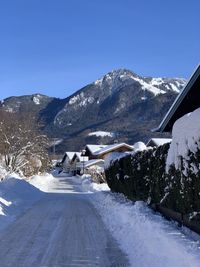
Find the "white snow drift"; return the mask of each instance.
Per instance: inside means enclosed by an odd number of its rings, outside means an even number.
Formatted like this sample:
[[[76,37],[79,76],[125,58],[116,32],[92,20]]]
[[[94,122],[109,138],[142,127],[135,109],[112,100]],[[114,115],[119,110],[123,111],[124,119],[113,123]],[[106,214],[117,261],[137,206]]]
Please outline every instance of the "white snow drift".
[[[0,231],[2,230],[15,220],[15,218],[21,214],[26,210],[31,207],[34,203],[43,197],[45,193],[43,192],[49,192],[53,187],[56,180],[52,175],[48,174],[41,176],[33,176],[29,181],[22,179],[14,174],[10,176],[7,176],[4,180],[0,182]]]

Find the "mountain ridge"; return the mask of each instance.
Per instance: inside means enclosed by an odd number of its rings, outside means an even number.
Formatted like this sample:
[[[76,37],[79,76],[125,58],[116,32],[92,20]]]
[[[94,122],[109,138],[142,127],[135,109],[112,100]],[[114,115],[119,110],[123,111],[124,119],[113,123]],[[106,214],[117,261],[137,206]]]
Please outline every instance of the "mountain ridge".
[[[15,97],[10,97],[1,102],[0,106],[4,109],[10,112],[24,112],[30,110],[35,113],[39,120],[44,121],[44,126],[43,131],[51,137],[61,138],[65,141],[58,146],[58,152],[62,152],[66,150],[77,149],[86,143],[91,142],[97,143],[102,142],[107,143],[112,142],[116,139],[132,143],[139,140],[146,141],[150,136],[149,130],[157,125],[164,115],[164,113],[170,106],[177,95],[186,83],[186,80],[181,78],[163,78],[143,77],[127,69],[118,69],[110,72],[93,82],[76,91],[72,95],[62,99],[54,97],[49,97],[41,94],[37,94]],[[108,136],[103,137],[89,136],[89,132],[100,131],[116,132],[113,138]]]

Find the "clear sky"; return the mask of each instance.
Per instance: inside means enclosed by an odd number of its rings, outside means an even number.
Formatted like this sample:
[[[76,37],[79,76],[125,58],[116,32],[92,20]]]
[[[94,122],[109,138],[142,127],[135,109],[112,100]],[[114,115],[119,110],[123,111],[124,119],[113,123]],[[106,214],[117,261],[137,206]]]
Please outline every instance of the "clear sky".
[[[114,69],[121,68],[127,68],[141,75],[159,77],[181,77],[188,78],[200,61],[200,35],[199,31],[200,19],[200,0],[194,0],[74,0],[0,0],[0,99],[13,95],[18,95],[38,93],[64,98],[82,87]]]

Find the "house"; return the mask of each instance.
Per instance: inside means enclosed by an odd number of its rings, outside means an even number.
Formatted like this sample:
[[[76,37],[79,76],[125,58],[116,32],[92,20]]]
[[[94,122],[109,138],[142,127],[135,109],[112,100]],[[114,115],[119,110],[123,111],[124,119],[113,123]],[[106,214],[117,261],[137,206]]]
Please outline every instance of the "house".
[[[84,166],[86,162],[87,162],[89,158],[88,157],[84,155],[83,157],[81,152],[76,152],[73,157],[71,161],[71,169],[74,174],[80,174],[82,170],[83,168],[84,170]]]
[[[95,151],[93,154],[94,158],[101,159],[105,159],[105,157],[112,153],[116,152],[121,153],[130,152],[134,150],[133,146],[131,146],[125,143],[115,143],[117,144],[108,145],[100,149]]]
[[[90,160],[86,162],[85,167],[87,169],[96,168],[94,167],[104,168],[104,160],[100,159],[92,159],[94,160]]]
[[[85,162],[79,162],[77,163],[77,167],[80,171],[80,173],[90,173],[90,170],[101,170],[101,172],[104,172],[104,160],[100,159],[91,159],[93,160],[89,160]]]
[[[180,93],[176,99],[166,115],[161,123],[158,128],[154,129],[154,131],[161,132],[171,132],[174,124],[176,120],[188,113],[189,113],[200,107],[200,96],[199,98],[200,90],[200,65],[199,65],[193,74],[184,88]]]
[[[89,160],[96,159],[96,156],[94,154],[95,152],[101,149],[106,147],[108,145],[98,145],[88,144],[87,146],[86,144],[84,151],[85,149],[85,154],[83,154],[89,158]]]
[[[68,173],[71,172],[72,165],[71,163],[72,159],[76,152],[65,152],[63,159],[62,158],[61,164],[63,171],[68,172]]]
[[[152,138],[147,142],[146,146],[149,147],[156,147],[161,146],[167,143],[169,143],[173,140],[170,138]]]

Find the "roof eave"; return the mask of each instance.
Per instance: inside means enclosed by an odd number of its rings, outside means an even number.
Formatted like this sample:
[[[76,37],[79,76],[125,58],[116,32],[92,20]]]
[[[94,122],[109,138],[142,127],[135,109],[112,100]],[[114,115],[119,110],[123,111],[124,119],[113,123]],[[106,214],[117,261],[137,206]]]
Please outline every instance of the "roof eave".
[[[164,132],[169,122],[173,115],[176,111],[180,104],[191,88],[194,84],[196,80],[200,74],[200,64],[199,64],[191,76],[189,80],[183,89],[176,98],[174,102],[169,110],[163,119],[160,124],[157,128],[150,130],[153,132]]]

